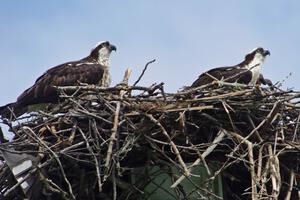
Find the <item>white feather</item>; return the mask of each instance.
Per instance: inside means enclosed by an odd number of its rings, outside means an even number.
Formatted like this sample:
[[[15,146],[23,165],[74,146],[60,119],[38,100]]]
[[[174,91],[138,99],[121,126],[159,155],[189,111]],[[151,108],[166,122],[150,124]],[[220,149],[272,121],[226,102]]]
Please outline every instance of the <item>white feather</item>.
[[[97,62],[104,67],[104,71],[101,83],[99,84],[104,87],[108,87],[110,85],[111,81],[111,77],[109,71],[109,60],[111,52],[111,50],[106,47],[102,47],[104,48],[100,48],[98,53],[99,53],[98,59]],[[100,43],[99,41],[93,50],[92,48],[92,51],[96,48],[103,43],[108,42],[106,41],[100,41]]]
[[[258,82],[257,81],[259,78],[261,72],[262,64],[264,63],[265,57],[265,56],[260,53],[256,53],[253,60],[245,67],[248,69],[252,72],[252,77],[250,83],[249,81],[249,85],[253,86],[254,85]]]

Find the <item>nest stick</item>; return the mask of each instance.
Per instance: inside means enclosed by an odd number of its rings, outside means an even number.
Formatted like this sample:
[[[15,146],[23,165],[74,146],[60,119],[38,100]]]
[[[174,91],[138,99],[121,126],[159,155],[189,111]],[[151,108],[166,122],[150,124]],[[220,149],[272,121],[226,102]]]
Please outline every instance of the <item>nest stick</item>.
[[[69,191],[71,198],[75,200],[76,199],[73,193],[72,187],[68,179],[67,178],[67,177],[63,168],[63,166],[59,159],[59,156],[40,139],[34,132],[30,127],[25,126],[23,128],[25,131],[29,131],[42,146],[43,146],[51,153],[58,164],[63,177],[68,186]]]
[[[6,191],[3,196],[6,197],[13,191],[18,187],[32,175],[37,172],[37,170],[42,168],[48,165],[49,165],[51,160],[49,160],[44,163],[30,170],[27,175],[23,177],[23,179],[18,182]]]
[[[166,130],[165,129],[161,124],[161,123],[154,118],[151,114],[145,114],[150,120],[158,126],[160,127],[161,131],[163,134],[168,140],[168,141],[170,144],[178,160],[178,161],[182,168],[184,173],[184,175],[189,176],[190,174],[189,169],[188,171],[187,167],[182,158],[177,147],[170,137]]]
[[[255,173],[255,166],[253,152],[253,144],[251,142],[240,135],[234,132],[230,132],[230,134],[237,138],[240,142],[243,142],[247,144],[248,148],[248,156],[250,168],[251,180],[251,186],[252,190],[251,195],[253,200],[257,200],[258,199],[258,195],[256,186],[257,182],[257,177]]]
[[[115,139],[116,141],[116,136],[118,127],[119,119],[120,108],[121,102],[117,102],[116,109],[114,117],[114,122],[110,139],[108,148],[107,153],[105,164],[105,169],[104,182],[107,178],[109,173],[109,169],[111,158],[113,151],[113,147]]]
[[[214,138],[213,144],[208,147],[201,155],[202,158],[198,158],[190,167],[189,165],[189,173],[191,173],[193,167],[199,164],[201,161],[203,159],[211,153],[222,140],[224,138],[225,134],[223,129],[222,128],[219,132],[219,133],[215,139]],[[186,175],[182,175],[169,187],[174,188],[176,187],[185,179]]]
[[[291,170],[290,175],[289,188],[285,198],[285,200],[290,200],[291,199],[291,195],[292,191],[295,178],[295,174],[294,170]]]
[[[147,69],[148,65],[155,62],[157,60],[154,59],[150,61],[145,65],[145,66],[140,76],[138,77],[137,81],[134,81],[136,82],[132,85],[135,86],[139,83],[139,82],[143,76],[145,72]]]
[[[97,158],[86,137],[84,132],[79,128],[78,129],[81,134],[83,139],[84,139],[86,146],[88,150],[92,155],[94,159],[95,163],[96,172],[97,176],[98,186],[99,192],[102,192],[102,183],[100,173],[99,163]]]
[[[299,153],[300,146],[297,135],[299,131],[299,92],[276,90],[271,92],[268,88],[244,87],[241,90],[234,88],[235,83],[223,84],[223,80],[214,82],[209,85],[215,85],[219,82],[227,87],[215,87],[211,89],[208,85],[174,94],[164,93],[162,85],[154,84],[150,87],[134,86],[128,86],[129,75],[125,75],[123,82],[115,87],[106,88],[86,85],[76,86],[68,86],[58,89],[64,97],[60,103],[53,108],[35,113],[29,113],[29,117],[20,119],[18,124],[10,126],[18,136],[12,141],[1,145],[0,149],[34,155],[41,154],[44,163],[51,163],[54,170],[49,172],[44,180],[45,190],[70,197],[66,182],[69,181],[76,199],[82,195],[97,198],[105,196],[109,199],[115,199],[120,196],[131,198],[134,190],[141,190],[148,184],[154,181],[157,174],[144,174],[146,181],[141,186],[139,181],[126,183],[126,178],[121,174],[128,172],[130,167],[152,166],[158,163],[166,167],[175,166],[180,172],[179,177],[173,173],[171,187],[181,187],[182,180],[187,180],[196,186],[194,190],[185,194],[184,189],[180,190],[185,199],[201,191],[200,197],[207,197],[213,194],[203,188],[207,187],[219,174],[235,164],[244,168],[244,174],[249,170],[250,179],[243,195],[253,199],[276,198],[286,194],[286,200],[290,199],[298,186],[292,183],[299,171],[286,175],[286,171],[279,171],[284,163],[279,163],[279,159],[287,160],[294,155]],[[212,175],[201,183],[194,183],[190,176],[197,177],[201,175],[192,174],[195,165],[203,164],[209,174],[208,165],[210,161],[218,163],[216,171],[212,171]],[[12,191],[20,185],[5,178],[10,172],[7,166],[2,164],[0,175],[1,184],[0,199],[5,194],[12,196]],[[80,189],[74,181],[79,180],[66,170],[65,159],[61,159],[63,154],[79,165],[74,165],[74,171],[80,171],[82,177],[88,171],[91,176],[86,176],[84,182],[80,182]],[[214,153],[226,156],[225,160],[214,157]],[[79,163],[86,163],[95,167],[87,168]],[[289,187],[281,187],[282,183],[290,183]],[[295,169],[287,164],[288,172]],[[68,179],[63,178],[63,169]],[[103,190],[100,194],[97,184]],[[152,155],[135,156],[145,153]],[[130,94],[134,90],[140,93]],[[87,194],[81,187],[86,187]],[[30,131],[23,127],[30,127]],[[130,75],[130,70],[125,73]],[[230,176],[235,176],[234,171]],[[39,170],[34,167],[34,171]]]
[[[294,142],[295,141],[298,130],[300,117],[300,114],[299,114],[297,119],[296,126],[294,132],[293,138],[292,141]]]
[[[278,111],[279,105],[279,101],[278,101],[276,102],[275,102],[272,109],[264,120],[255,128],[245,137],[244,138],[242,142],[241,142],[236,146],[235,147],[230,154],[231,157],[239,148],[241,144],[245,142],[244,140],[247,140],[255,133],[261,128],[270,122]]]
[[[278,156],[275,156],[271,145],[269,145],[267,146],[270,157],[268,161],[269,166],[270,170],[271,181],[272,185],[272,195],[275,199],[279,194],[281,182],[280,177],[279,166],[278,166],[279,164],[276,158]]]
[[[119,100],[116,104],[116,108],[114,116],[114,120],[113,127],[111,130],[112,133],[111,134],[108,148],[105,163],[105,169],[103,181],[106,181],[109,175],[110,163],[113,151],[114,141],[115,141],[117,137],[116,137],[118,129],[119,119],[121,104],[121,103]],[[124,84],[128,84],[129,77],[131,73],[131,70],[129,69],[126,70],[123,81]],[[124,89],[123,91],[122,89],[120,92],[120,100],[122,100],[125,93]]]
[[[62,189],[56,184],[51,180],[47,178],[41,173],[39,175],[41,179],[41,180],[45,185],[45,187],[49,190],[54,193],[58,193],[61,197],[61,198],[65,200],[69,200],[67,192],[66,192]]]

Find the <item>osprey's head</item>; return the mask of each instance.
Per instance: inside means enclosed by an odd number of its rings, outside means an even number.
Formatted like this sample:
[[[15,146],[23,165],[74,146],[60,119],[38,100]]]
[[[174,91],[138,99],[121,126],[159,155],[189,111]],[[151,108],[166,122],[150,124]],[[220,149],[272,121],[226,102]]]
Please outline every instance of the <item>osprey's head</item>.
[[[253,54],[257,56],[257,55],[265,57],[265,56],[270,55],[270,54],[269,50],[265,49],[261,48],[263,47],[260,47],[256,48],[249,53],[248,55],[251,54]]]
[[[260,47],[256,48],[249,53],[245,56],[245,60],[247,65],[252,62],[259,63],[261,63],[261,65],[264,61],[266,56],[271,54],[270,53],[269,50],[265,49],[261,48],[263,47]]]
[[[109,64],[109,58],[112,51],[116,51],[116,46],[115,46],[111,44],[107,41],[103,41],[105,42],[99,42],[96,46],[96,47],[92,49],[90,56],[94,59],[100,64],[104,66],[108,66]]]
[[[261,72],[262,65],[264,62],[266,56],[271,54],[270,53],[268,50],[258,47],[246,55],[245,59],[241,64],[242,66],[240,67],[243,67],[251,71],[251,79],[248,85],[254,85],[256,84]]]

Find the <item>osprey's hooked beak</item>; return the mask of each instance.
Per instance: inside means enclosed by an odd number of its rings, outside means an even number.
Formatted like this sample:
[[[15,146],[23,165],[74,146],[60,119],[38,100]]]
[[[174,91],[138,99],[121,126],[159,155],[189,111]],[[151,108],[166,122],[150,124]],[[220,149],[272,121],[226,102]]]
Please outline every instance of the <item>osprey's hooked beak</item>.
[[[264,50],[263,56],[264,55],[265,56],[270,55],[270,51],[268,50]]]
[[[110,51],[116,51],[117,50],[116,46],[112,45],[110,45],[109,48]]]

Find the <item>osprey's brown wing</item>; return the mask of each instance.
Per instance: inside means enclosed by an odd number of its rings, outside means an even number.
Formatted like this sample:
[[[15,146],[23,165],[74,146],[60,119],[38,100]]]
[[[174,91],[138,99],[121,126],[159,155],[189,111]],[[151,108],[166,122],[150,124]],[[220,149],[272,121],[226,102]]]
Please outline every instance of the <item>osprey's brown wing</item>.
[[[18,98],[16,103],[20,106],[25,106],[33,104],[42,103],[52,103],[58,101],[58,95],[56,89],[52,86],[61,86],[78,85],[79,82],[83,83],[92,84],[96,84],[100,82],[103,76],[104,70],[103,66],[98,64],[77,62],[70,62],[54,67],[50,69],[40,77],[36,81],[34,85],[23,92]]]
[[[225,67],[215,68],[208,71],[200,75],[196,81],[195,80],[191,86],[192,87],[197,87],[208,84],[214,81],[215,80],[225,80],[223,81],[232,83],[235,82],[244,84],[248,84],[251,80],[252,75],[250,71],[246,69],[233,66],[235,67]]]

